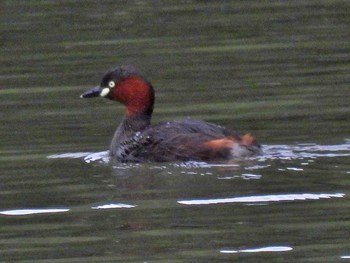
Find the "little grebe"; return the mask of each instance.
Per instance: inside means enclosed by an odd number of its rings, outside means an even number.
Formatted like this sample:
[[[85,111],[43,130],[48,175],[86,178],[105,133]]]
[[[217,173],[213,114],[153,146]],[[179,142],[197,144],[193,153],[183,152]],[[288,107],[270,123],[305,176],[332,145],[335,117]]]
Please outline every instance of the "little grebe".
[[[109,72],[104,76],[100,85],[82,94],[80,98],[103,97],[120,102],[126,106],[125,114],[113,137],[110,148],[110,155],[120,161],[125,162],[146,162],[195,161],[204,161],[227,160],[236,158],[256,155],[261,152],[260,146],[256,141],[254,137],[249,134],[242,136],[231,130],[218,125],[198,120],[186,119],[168,122],[164,122],[154,125],[150,125],[155,97],[154,90],[151,84],[141,73],[131,66],[127,66],[117,68]]]

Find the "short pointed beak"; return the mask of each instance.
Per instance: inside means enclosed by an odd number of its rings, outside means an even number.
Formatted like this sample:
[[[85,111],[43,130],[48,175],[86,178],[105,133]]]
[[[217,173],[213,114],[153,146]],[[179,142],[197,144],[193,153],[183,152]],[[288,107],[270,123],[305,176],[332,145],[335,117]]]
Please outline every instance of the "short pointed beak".
[[[87,91],[80,95],[80,98],[86,98],[99,97],[101,95],[101,91],[104,89],[99,86],[97,86]]]

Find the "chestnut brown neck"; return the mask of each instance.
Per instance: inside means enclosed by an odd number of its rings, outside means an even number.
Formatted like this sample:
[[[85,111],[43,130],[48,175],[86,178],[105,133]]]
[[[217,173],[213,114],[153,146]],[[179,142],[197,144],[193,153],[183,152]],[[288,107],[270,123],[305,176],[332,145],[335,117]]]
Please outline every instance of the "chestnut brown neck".
[[[126,106],[126,116],[131,117],[141,115],[151,116],[153,111],[154,99],[155,101],[154,91],[152,85],[139,76],[131,76],[122,80],[118,83],[118,87],[112,93],[110,98],[119,101]]]

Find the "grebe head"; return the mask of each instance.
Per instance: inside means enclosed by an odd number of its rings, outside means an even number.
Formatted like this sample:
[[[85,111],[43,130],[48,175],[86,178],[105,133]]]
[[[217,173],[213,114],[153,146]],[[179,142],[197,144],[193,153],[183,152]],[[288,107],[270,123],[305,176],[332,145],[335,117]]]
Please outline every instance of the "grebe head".
[[[124,67],[119,67],[110,71],[103,77],[100,85],[84,93],[80,96],[81,98],[104,97],[113,100],[118,101],[126,106],[126,115],[131,116],[140,114],[151,115],[153,111],[153,106],[155,97],[154,94],[154,90],[150,82],[145,79],[141,72],[131,66],[122,66]]]

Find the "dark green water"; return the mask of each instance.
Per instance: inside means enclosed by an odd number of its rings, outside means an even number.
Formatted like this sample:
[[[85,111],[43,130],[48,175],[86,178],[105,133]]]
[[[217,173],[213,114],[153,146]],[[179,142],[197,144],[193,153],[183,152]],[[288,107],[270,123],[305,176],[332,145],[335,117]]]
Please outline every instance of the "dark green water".
[[[350,177],[350,21],[348,1],[307,1],[8,1],[1,1],[0,77],[0,262],[348,262],[350,257],[349,181]],[[264,155],[254,159],[220,164],[195,163],[124,165],[108,160],[105,152],[123,111],[120,105],[103,99],[81,100],[78,96],[88,88],[96,85],[107,70],[122,64],[132,64],[144,72],[156,88],[155,122],[189,116],[225,125],[243,133],[252,132],[264,146]]]

